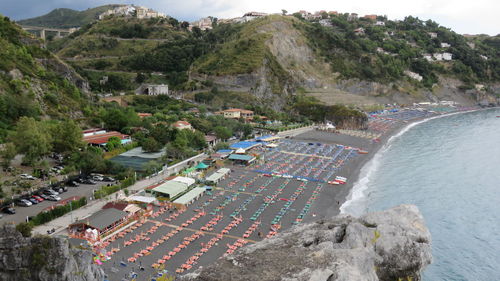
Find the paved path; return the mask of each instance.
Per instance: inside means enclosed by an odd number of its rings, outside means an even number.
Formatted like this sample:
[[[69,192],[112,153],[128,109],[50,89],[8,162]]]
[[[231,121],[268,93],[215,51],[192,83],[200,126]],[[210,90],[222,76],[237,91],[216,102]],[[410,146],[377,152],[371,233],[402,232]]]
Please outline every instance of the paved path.
[[[249,192],[238,191],[230,190],[225,189],[221,187],[217,187],[214,189],[219,190],[226,192],[242,194],[253,195],[258,196],[262,196],[262,194],[255,193]]]
[[[185,230],[193,232],[201,232],[204,234],[206,234],[216,236],[220,235],[220,233],[211,232],[207,231],[202,231],[198,229],[189,228],[187,227],[183,227],[183,230]],[[247,241],[247,242],[256,243],[256,241],[238,236],[224,234],[221,236],[234,239],[241,239]],[[177,228],[181,227],[181,226],[170,224],[165,224],[166,226],[177,229]],[[152,220],[148,220],[148,221],[156,223],[162,223],[157,221]]]

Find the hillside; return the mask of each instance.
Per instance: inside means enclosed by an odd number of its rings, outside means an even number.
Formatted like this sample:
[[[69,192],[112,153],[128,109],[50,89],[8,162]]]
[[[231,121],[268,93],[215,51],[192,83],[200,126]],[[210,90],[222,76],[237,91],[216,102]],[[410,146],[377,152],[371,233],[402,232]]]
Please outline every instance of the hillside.
[[[52,11],[45,15],[33,18],[18,21],[18,24],[22,25],[35,26],[57,28],[64,28],[81,27],[94,21],[97,20],[99,15],[107,10],[108,10],[121,5],[105,5],[94,8],[89,9],[82,11],[78,11],[70,9],[64,8],[59,8]]]
[[[57,119],[70,117],[77,118],[82,115],[81,110],[87,102],[88,83],[68,66],[48,51],[43,48],[41,42],[25,32],[6,18],[0,15],[0,65],[0,142],[20,117],[25,116],[37,118],[52,118]]]
[[[259,105],[282,109],[293,104],[297,93],[316,98],[327,104],[345,104],[366,105],[391,103],[410,104],[414,102],[452,100],[468,106],[479,102],[496,103],[496,95],[500,88],[500,64],[498,38],[484,36],[464,37],[432,21],[422,21],[411,16],[402,21],[391,21],[382,16],[372,20],[363,18],[350,19],[348,15],[325,15],[320,19],[304,19],[301,15],[289,16],[273,15],[256,19],[246,23],[215,23],[213,29],[204,31],[195,28],[191,31],[174,19],[160,19],[140,20],[132,18],[111,17],[87,26],[68,38],[50,42],[49,47],[73,66],[90,81],[93,90],[118,92],[125,91],[132,92],[141,82],[168,83],[171,89],[187,94],[213,90],[227,92],[230,97],[235,93],[252,94]],[[102,87],[97,83],[102,77],[110,75],[123,82],[120,87]],[[210,104],[210,99],[203,102]]]

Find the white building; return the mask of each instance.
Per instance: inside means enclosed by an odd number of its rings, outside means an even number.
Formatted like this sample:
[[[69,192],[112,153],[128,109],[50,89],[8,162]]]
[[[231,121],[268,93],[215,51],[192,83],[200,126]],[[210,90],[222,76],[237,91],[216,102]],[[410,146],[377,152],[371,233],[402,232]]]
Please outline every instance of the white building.
[[[450,53],[444,52],[446,53],[434,53],[433,56],[436,61],[451,61],[453,56],[451,53]]]
[[[446,53],[442,53],[443,59],[443,60],[447,61],[451,61],[453,57],[454,56],[450,53],[444,52]]]
[[[332,26],[332,24],[330,20],[328,19],[321,19],[320,21],[319,19],[319,24],[321,24],[323,26]]]
[[[146,7],[141,6],[137,6],[136,9],[136,17],[140,19],[159,18],[163,18],[167,16],[163,13],[158,12]]]
[[[142,84],[135,92],[135,94],[140,95],[149,95],[153,96],[160,95],[169,95],[169,90],[168,85],[162,84]]]
[[[424,54],[423,53],[423,58],[430,62],[432,62],[434,60],[432,55],[430,54],[426,54],[428,53]]]
[[[441,43],[441,48],[448,48],[452,46],[448,43],[443,43],[445,42]]]
[[[357,20],[358,18],[358,14],[356,13],[352,13],[348,15],[347,20],[350,21]]]
[[[432,38],[437,38],[438,34],[437,36],[437,33],[433,32],[428,32],[428,35]]]
[[[208,30],[213,28],[212,25],[212,18],[208,17],[204,18],[202,18],[197,21],[191,23],[191,24],[190,28],[197,27],[201,29],[202,30]]]
[[[377,26],[385,26],[385,22],[383,21],[378,21],[374,24]]]

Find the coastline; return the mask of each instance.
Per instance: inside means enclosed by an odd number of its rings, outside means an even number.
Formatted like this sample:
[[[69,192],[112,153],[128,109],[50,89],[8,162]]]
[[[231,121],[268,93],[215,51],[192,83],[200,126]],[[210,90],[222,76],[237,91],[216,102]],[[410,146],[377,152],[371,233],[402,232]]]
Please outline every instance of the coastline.
[[[400,136],[410,129],[415,126],[435,119],[447,117],[459,114],[469,113],[484,110],[489,110],[494,108],[478,108],[469,110],[456,111],[418,119],[412,120],[407,123],[402,123],[392,129],[380,138],[381,141],[375,146],[370,151],[369,157],[364,158],[354,171],[351,172],[348,176],[353,179],[346,185],[347,188],[343,189],[339,195],[340,203],[337,208],[333,208],[333,206],[326,211],[326,216],[332,216],[340,214],[351,214],[345,211],[346,207],[354,202],[357,198],[353,198],[355,192],[364,192],[364,190],[358,190],[358,187],[365,176],[361,174],[363,172],[368,173],[377,167],[370,167],[374,158],[390,145],[391,140]]]
[[[408,130],[417,125],[434,119],[447,117],[452,115],[461,114],[490,109],[491,108],[479,108],[471,110],[456,111],[423,118],[419,118],[403,123],[399,123],[382,136],[381,135],[379,143],[373,143],[369,140],[353,136],[331,134],[330,142],[361,148],[370,152],[364,157],[359,157],[348,163],[340,170],[340,175],[348,178],[348,182],[344,185],[340,186],[336,186],[331,189],[327,190],[323,200],[319,200],[317,206],[311,210],[319,216],[311,217],[306,221],[312,221],[332,217],[341,214],[351,214],[344,209],[360,197],[354,197],[356,192],[364,192],[365,190],[359,190],[359,186],[365,175],[375,168],[370,166],[374,158],[386,149],[392,140],[403,134]],[[306,136],[305,140],[309,140]],[[298,138],[301,138],[299,134]]]

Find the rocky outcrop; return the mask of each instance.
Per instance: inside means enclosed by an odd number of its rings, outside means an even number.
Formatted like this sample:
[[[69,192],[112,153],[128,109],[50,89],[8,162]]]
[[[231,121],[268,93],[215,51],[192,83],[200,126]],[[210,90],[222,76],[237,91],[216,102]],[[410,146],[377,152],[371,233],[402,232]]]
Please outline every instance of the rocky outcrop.
[[[47,59],[40,59],[37,61],[45,67],[52,70],[62,77],[63,77],[76,86],[85,94],[89,94],[91,90],[88,81],[82,77],[72,68],[68,65],[56,57],[54,56]]]
[[[71,248],[67,239],[61,238],[41,237],[26,238],[16,231],[14,227],[9,225],[0,227],[0,281],[7,281],[93,281],[104,280],[104,274],[101,268],[100,268],[92,262],[92,252]]]
[[[274,237],[243,248],[234,254],[221,258],[217,263],[184,276],[183,281],[218,281],[222,280],[241,281],[274,281],[278,280],[295,281],[327,281],[340,280],[344,281],[399,280],[420,280],[421,271],[432,261],[430,234],[417,207],[412,205],[402,205],[389,210],[368,214],[358,218],[346,215],[341,215],[333,218],[295,227]]]

